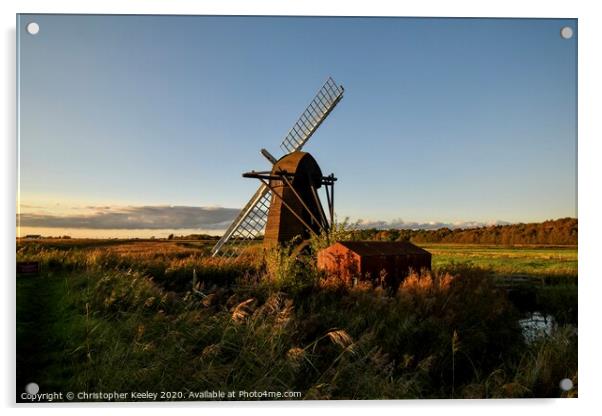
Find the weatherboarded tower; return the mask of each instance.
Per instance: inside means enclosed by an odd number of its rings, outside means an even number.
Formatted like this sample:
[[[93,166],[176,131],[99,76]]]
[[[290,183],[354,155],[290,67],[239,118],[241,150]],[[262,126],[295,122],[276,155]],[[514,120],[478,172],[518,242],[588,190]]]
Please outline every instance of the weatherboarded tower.
[[[276,179],[271,179],[269,184],[272,191],[272,196],[264,238],[265,245],[273,245],[277,243],[286,243],[297,237],[304,240],[310,237],[312,232],[318,234],[323,229],[327,229],[329,225],[322,207],[317,191],[322,186],[323,176],[321,170],[314,158],[309,153],[301,152],[294,152],[281,158],[273,167],[270,175]]]

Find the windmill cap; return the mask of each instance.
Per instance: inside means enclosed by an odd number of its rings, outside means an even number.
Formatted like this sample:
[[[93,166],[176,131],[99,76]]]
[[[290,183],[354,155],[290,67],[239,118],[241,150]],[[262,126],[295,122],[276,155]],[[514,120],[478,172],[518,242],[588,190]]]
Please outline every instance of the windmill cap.
[[[313,156],[306,152],[296,151],[284,156],[275,163],[272,170],[273,173],[277,173],[283,171],[294,175],[294,180],[301,179],[310,178],[312,183],[316,188],[320,187],[323,175],[321,170],[317,162]]]

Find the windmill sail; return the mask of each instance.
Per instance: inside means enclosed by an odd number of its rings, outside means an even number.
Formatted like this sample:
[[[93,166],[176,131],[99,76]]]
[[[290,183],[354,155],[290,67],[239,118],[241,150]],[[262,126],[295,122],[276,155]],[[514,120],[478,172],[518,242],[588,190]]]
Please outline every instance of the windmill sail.
[[[234,245],[230,245],[227,250],[223,250],[224,244],[229,241],[236,243],[247,242],[254,239],[259,236],[265,227],[267,220],[267,216],[271,199],[271,192],[266,186],[262,184],[231,224],[222,237],[212,249],[212,256],[216,256],[221,250],[221,254],[231,257],[240,254]]]
[[[280,146],[286,154],[300,150],[343,97],[344,87],[337,85],[335,81],[329,77],[325,84],[321,88],[286,136]]]
[[[261,234],[266,225],[271,198],[271,192],[263,183],[232,223],[221,238],[212,249],[212,256],[220,254],[232,257],[240,254],[239,243],[251,241]],[[336,83],[330,76],[285,137],[280,147],[287,154],[300,150],[343,97],[344,88]],[[228,244],[227,250],[225,245],[229,242],[237,244]]]

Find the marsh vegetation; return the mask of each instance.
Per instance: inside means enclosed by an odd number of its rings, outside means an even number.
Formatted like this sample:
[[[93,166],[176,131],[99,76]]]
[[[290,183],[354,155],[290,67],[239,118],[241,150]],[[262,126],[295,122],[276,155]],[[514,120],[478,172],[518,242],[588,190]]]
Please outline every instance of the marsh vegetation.
[[[310,257],[293,261],[286,251],[278,250],[262,255],[258,244],[254,254],[239,261],[208,258],[209,242],[165,240],[150,241],[80,240],[18,241],[17,261],[40,261],[42,272],[36,276],[17,276],[17,382],[20,387],[35,379],[43,391],[125,391],[132,390],[197,392],[207,390],[300,391],[303,399],[368,399],[539,397],[577,396],[577,388],[563,393],[558,381],[569,377],[577,387],[576,248],[509,248],[474,246],[425,246],[435,255],[433,272],[413,273],[393,292],[363,282],[351,287],[332,276],[321,275]],[[556,320],[553,329],[528,340],[520,323],[526,311],[517,307],[500,279],[514,276],[535,281],[534,308]],[[198,280],[192,288],[193,272]],[[314,241],[316,248],[325,242]]]

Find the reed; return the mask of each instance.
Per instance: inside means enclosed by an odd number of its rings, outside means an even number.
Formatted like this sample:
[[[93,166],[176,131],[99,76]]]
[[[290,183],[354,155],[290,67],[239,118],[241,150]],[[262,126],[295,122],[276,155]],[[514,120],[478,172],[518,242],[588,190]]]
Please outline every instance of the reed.
[[[551,336],[530,344],[525,343],[518,322],[518,314],[493,279],[484,270],[463,265],[448,270],[411,274],[393,295],[368,285],[325,284],[312,262],[295,262],[289,251],[267,253],[263,260],[228,261],[212,259],[183,247],[155,252],[148,247],[130,251],[111,246],[62,249],[38,247],[19,248],[17,260],[34,260],[42,262],[42,277],[18,278],[18,351],[26,345],[38,345],[39,364],[28,366],[23,360],[17,362],[24,379],[48,380],[56,390],[156,390],[201,391],[206,389],[300,391],[305,399],[341,399],[485,397],[554,397],[576,395],[576,390],[566,394],[558,389],[559,379],[567,377],[577,382],[577,335],[573,326],[560,326]],[[191,289],[192,269],[198,273],[199,287],[196,292]],[[38,297],[37,290],[44,290],[45,298]]]

